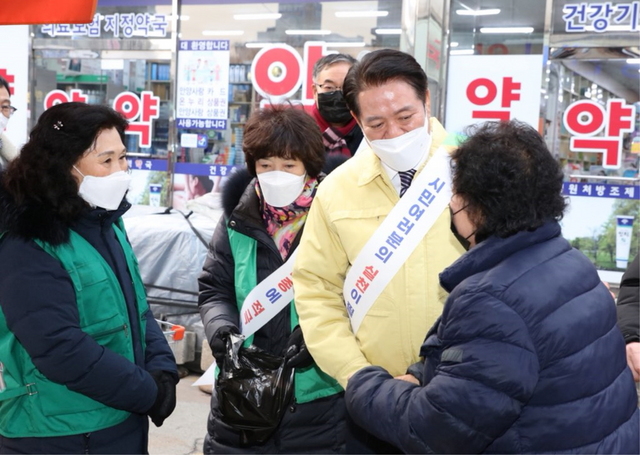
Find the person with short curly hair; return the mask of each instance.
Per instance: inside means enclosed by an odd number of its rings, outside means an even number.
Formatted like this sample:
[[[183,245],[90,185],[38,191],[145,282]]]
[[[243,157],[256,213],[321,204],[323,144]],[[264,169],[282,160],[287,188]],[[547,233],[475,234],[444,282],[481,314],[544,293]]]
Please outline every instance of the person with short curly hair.
[[[616,309],[611,296],[590,260],[563,239],[559,223],[566,205],[561,195],[562,172],[538,133],[532,127],[517,121],[487,123],[472,130],[469,138],[452,154],[453,194],[450,205],[453,232],[471,249],[440,274],[441,285],[450,292],[441,317],[428,333],[420,351],[424,363],[414,368],[419,384],[396,379],[381,367],[371,366],[359,370],[349,380],[346,391],[347,408],[353,419],[360,425],[408,453],[639,453],[639,417],[632,374],[626,366],[624,340],[616,324]]]

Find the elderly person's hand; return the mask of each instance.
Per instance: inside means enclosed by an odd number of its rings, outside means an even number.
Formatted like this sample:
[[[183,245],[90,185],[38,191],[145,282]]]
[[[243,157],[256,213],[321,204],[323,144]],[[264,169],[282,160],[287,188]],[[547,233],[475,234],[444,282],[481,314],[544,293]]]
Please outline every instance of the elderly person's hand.
[[[421,385],[419,381],[416,377],[411,374],[406,374],[404,375],[396,376],[394,379],[406,381],[417,385]]]
[[[627,363],[633,374],[634,380],[636,382],[640,382],[640,342],[631,342],[626,345],[626,349]]]

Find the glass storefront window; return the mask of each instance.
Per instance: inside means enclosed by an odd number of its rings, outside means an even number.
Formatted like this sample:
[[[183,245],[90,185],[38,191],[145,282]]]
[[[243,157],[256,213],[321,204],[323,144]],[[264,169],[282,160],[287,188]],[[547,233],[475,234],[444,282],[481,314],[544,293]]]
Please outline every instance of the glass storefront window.
[[[545,2],[525,0],[501,1],[472,0],[464,2],[451,1],[451,32],[450,55],[495,55],[542,54],[544,32],[544,20]]]
[[[207,147],[181,149],[178,161],[226,165],[242,164],[243,159],[241,147],[243,127],[249,117],[265,98],[255,86],[252,64],[261,50],[274,45],[289,45],[302,63],[301,78],[319,56],[314,54],[308,57],[312,62],[305,61],[305,43],[315,43],[328,53],[335,52],[347,53],[357,58],[363,53],[379,48],[401,48],[403,1],[391,0],[372,1],[313,2],[309,1],[235,4],[192,5],[187,2],[182,6],[181,15],[189,19],[181,22],[180,39],[185,41],[204,40],[229,40],[228,95],[228,111],[226,128],[219,130],[196,128],[180,128],[180,134],[199,134],[208,136]],[[306,85],[302,83],[294,93],[288,94],[288,99],[308,104],[311,100],[309,94],[301,92]],[[287,72],[287,68],[276,67],[273,71]],[[199,65],[205,65],[204,56]],[[270,97],[267,101],[276,101]]]

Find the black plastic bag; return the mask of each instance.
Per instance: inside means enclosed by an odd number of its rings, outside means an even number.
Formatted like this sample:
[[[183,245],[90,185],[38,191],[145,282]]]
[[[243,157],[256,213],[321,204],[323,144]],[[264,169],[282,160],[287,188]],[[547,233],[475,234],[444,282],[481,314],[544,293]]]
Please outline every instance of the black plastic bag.
[[[240,445],[246,446],[264,443],[276,429],[285,413],[293,392],[293,380],[294,370],[286,365],[285,358],[272,355],[253,346],[246,348],[242,347],[243,337],[230,334],[227,343],[227,355],[222,363],[216,385],[220,413],[222,421],[240,432]]]

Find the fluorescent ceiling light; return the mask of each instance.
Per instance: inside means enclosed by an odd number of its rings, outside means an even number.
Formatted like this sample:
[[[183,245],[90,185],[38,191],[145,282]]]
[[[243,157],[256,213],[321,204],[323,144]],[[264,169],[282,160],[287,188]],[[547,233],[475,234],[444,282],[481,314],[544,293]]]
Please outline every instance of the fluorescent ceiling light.
[[[279,19],[282,17],[282,13],[256,13],[254,14],[234,14],[233,17],[236,20],[252,20],[273,19]]]
[[[288,35],[327,35],[331,34],[331,30],[300,30],[290,29],[292,30],[287,30],[284,32]]]
[[[388,16],[388,11],[379,11],[371,10],[369,11],[341,11],[335,12],[335,16],[341,18],[352,18],[373,17],[384,17]]]
[[[249,42],[245,44],[246,49],[247,48],[261,48],[274,45],[281,45],[285,43],[271,42]]]
[[[355,42],[357,41],[353,41],[351,42],[325,42],[326,46],[326,47],[330,48],[345,47],[365,47],[366,43],[363,41]]]
[[[244,30],[205,30],[201,33],[206,36],[239,36],[244,34]]]
[[[451,42],[450,45],[450,47],[454,48],[459,46],[459,43],[457,42]]]
[[[452,50],[450,51],[450,55],[474,55],[474,49],[455,49],[457,50]]]
[[[626,62],[628,64],[640,64],[640,58],[629,58],[631,59],[627,59]]]
[[[535,30],[533,27],[481,27],[480,30],[481,33],[490,34],[510,34],[508,33],[517,34],[524,34],[531,33]]]
[[[464,16],[476,16],[497,15],[502,11],[498,8],[492,8],[490,9],[482,9],[478,10],[466,9],[460,9],[456,10],[456,14]]]
[[[398,35],[402,33],[402,29],[398,28],[390,28],[384,29],[378,28],[380,29],[375,29],[375,33],[379,35]]]

